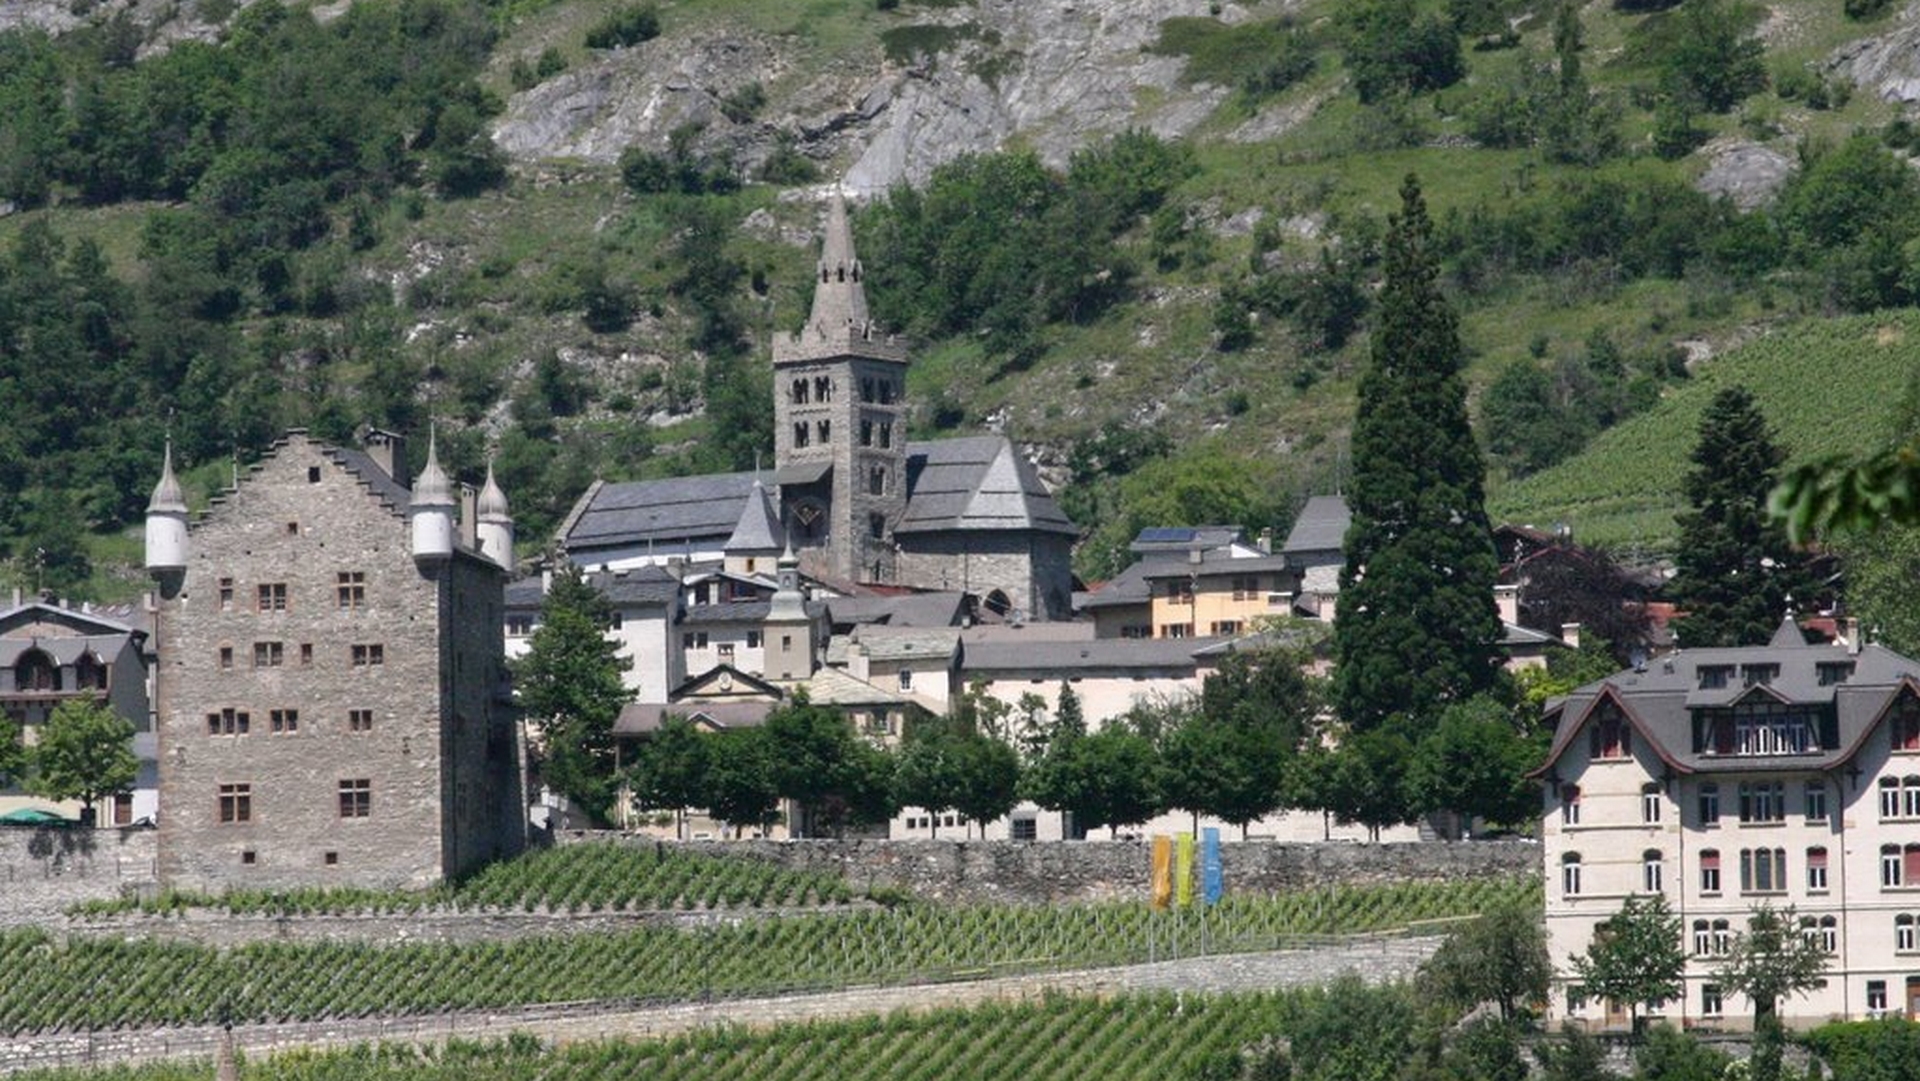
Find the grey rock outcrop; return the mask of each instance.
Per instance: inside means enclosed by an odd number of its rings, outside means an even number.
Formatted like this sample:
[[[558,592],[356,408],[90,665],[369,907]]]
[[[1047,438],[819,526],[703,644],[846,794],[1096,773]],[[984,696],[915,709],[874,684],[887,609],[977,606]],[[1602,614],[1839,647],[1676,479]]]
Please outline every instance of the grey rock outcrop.
[[[496,144],[519,160],[567,158],[610,163],[629,145],[664,149],[671,131],[684,124],[702,125],[695,150],[730,154],[741,168],[751,170],[784,138],[818,163],[845,162],[845,184],[859,194],[879,191],[901,180],[922,181],[939,165],[966,153],[992,151],[1017,138],[1055,165],[1099,137],[1139,126],[1170,137],[1191,131],[1210,116],[1230,90],[1205,86],[1169,93],[1181,80],[1185,59],[1147,52],[1167,17],[1209,15],[1209,0],[980,0],[972,5],[915,11],[938,47],[903,64],[884,63],[806,70],[799,68],[787,39],[705,29],[602,55],[591,67],[569,72],[514,96],[493,131]],[[727,95],[755,81],[768,88],[770,101],[760,116],[735,123],[719,107]],[[1244,18],[1243,9],[1230,4],[1222,19]]]
[[[1893,28],[1886,33],[1849,43],[1831,53],[1826,62],[1827,71],[1851,81],[1858,87],[1886,101],[1910,105],[1920,103],[1920,7],[1910,7],[1902,12]]]
[[[1729,145],[1712,154],[1708,168],[1696,182],[1696,189],[1710,195],[1728,197],[1740,210],[1749,211],[1770,202],[1795,171],[1794,160],[1779,152],[1759,144],[1742,142]]]

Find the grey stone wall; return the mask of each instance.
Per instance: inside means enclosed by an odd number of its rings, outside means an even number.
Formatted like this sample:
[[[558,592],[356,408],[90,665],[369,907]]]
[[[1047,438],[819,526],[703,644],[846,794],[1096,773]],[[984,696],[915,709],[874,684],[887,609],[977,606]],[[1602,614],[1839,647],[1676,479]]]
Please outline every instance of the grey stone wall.
[[[884,886],[943,900],[1034,902],[1145,897],[1150,880],[1150,845],[1125,842],[1044,842],[915,840],[685,841],[689,849],[720,855],[744,855],[793,869],[839,874],[860,887]],[[1328,885],[1473,878],[1539,872],[1539,847],[1527,840],[1453,843],[1351,844],[1223,843],[1223,876],[1228,892],[1263,894]],[[576,830],[557,835],[558,843],[624,843],[654,845],[654,839]]]
[[[56,922],[67,907],[82,901],[114,899],[127,890],[151,889],[157,875],[156,831],[149,828],[104,829],[0,827],[0,928]]]
[[[983,597],[999,589],[1030,619],[1063,619],[1070,616],[1071,588],[1069,537],[1023,531],[910,534],[900,538],[901,550],[897,556],[900,582],[923,588],[972,591]]]
[[[418,912],[280,916],[228,914],[220,911],[194,910],[174,915],[118,914],[110,917],[69,919],[58,925],[65,934],[133,940],[175,941],[230,948],[261,942],[366,942],[388,944],[408,942],[452,943],[515,940],[524,938],[625,932],[645,927],[693,928],[804,914],[844,914],[876,907],[844,905],[817,909],[782,909],[613,912],[427,910]]]

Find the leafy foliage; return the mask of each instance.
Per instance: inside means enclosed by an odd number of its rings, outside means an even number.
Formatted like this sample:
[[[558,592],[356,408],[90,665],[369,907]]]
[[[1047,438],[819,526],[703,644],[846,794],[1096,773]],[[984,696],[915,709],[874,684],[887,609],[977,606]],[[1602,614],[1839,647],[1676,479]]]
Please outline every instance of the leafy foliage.
[[[1686,957],[1682,944],[1680,918],[1672,913],[1663,894],[1628,896],[1617,913],[1597,925],[1588,951],[1573,958],[1574,969],[1589,995],[1623,1004],[1635,1019],[1642,1004],[1669,1001],[1681,993]]]
[[[1421,970],[1420,983],[1465,1012],[1487,1001],[1497,1004],[1502,1020],[1515,1020],[1530,1004],[1546,1000],[1553,972],[1540,913],[1530,907],[1509,905],[1493,909],[1453,932]]]
[[[83,819],[91,819],[96,801],[132,790],[140,766],[133,750],[134,725],[102,703],[88,698],[68,698],[57,705],[41,730],[37,744],[32,748],[29,790],[50,800],[79,799],[83,805]]]
[[[1396,93],[1415,93],[1448,87],[1465,76],[1466,68],[1455,29],[1437,14],[1421,14],[1415,0],[1363,0],[1340,6],[1337,20],[1342,36],[1343,55],[1361,102],[1372,103]]]
[[[512,666],[520,704],[545,739],[538,769],[546,784],[564,795],[598,821],[607,821],[615,799],[613,724],[633,692],[622,683],[621,674],[632,663],[604,633],[612,614],[605,597],[583,578],[578,568],[569,563],[556,573],[542,605],[541,620],[526,653]]]

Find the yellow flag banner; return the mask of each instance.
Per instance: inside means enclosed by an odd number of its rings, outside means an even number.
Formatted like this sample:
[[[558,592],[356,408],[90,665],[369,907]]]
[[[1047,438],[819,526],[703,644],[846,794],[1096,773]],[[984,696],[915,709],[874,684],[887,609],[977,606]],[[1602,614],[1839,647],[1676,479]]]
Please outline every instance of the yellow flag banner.
[[[1172,846],[1168,837],[1160,834],[1152,839],[1152,871],[1151,906],[1155,911],[1168,909],[1171,895]]]
[[[1192,833],[1178,835],[1175,839],[1175,858],[1174,881],[1175,902],[1179,908],[1187,908],[1193,904],[1194,839]]]

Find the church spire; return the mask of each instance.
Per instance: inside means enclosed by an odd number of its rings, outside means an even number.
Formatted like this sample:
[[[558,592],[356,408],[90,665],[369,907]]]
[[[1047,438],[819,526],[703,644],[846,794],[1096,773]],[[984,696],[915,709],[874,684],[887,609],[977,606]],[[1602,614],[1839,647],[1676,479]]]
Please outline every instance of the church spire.
[[[864,273],[855,251],[843,195],[836,184],[829,203],[822,252],[818,267],[817,278],[810,323],[821,332],[830,334],[849,325],[864,330],[870,319],[862,281]]]

